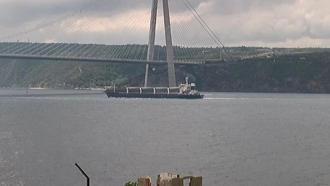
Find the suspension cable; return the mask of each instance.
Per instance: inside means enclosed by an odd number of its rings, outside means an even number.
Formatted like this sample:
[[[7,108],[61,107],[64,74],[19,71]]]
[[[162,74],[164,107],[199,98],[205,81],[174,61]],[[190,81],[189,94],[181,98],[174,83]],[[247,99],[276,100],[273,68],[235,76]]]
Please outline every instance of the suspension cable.
[[[225,53],[227,53],[232,60],[232,56],[228,54],[228,52],[224,44],[223,43],[215,33],[213,30],[201,16],[189,1],[190,0],[183,0],[183,2],[186,7],[193,15],[198,22],[207,33],[212,40],[223,49]]]
[[[32,33],[41,29],[49,27],[55,24],[67,19],[83,13],[83,12],[87,10],[87,7],[91,7],[89,6],[84,6],[86,7],[82,7],[77,11],[72,12],[74,13],[69,13],[56,19],[46,22],[42,23],[31,28],[23,31],[21,31],[14,33],[6,35],[7,36],[0,37],[0,41],[7,40],[18,37],[19,36],[26,35],[30,33]],[[87,4],[91,4],[93,1],[94,0],[89,0]]]
[[[225,46],[222,43],[213,31],[204,20],[199,14],[197,11],[188,0],[183,0],[184,4],[189,11],[191,11],[191,12],[195,18],[199,23],[202,27],[208,34],[216,44],[223,46]]]
[[[7,40],[18,37],[18,36],[25,35],[31,33],[32,33],[41,29],[51,26],[68,18],[75,16],[76,14],[68,15],[66,15],[59,18],[46,23],[43,23],[35,26],[35,27],[22,31],[7,35],[0,38],[1,42],[3,40]]]

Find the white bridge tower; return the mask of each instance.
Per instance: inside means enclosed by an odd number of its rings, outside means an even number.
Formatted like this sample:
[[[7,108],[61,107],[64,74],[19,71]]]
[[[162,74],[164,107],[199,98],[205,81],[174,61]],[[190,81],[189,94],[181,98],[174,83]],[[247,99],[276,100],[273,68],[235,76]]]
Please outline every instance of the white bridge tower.
[[[169,7],[168,0],[161,0],[163,1],[164,23],[165,32],[166,48],[166,59],[168,66],[168,79],[169,87],[175,87],[176,85],[175,65],[174,64],[174,51],[172,42],[171,25]],[[148,48],[147,61],[151,61],[154,60],[155,42],[156,29],[157,17],[158,1],[160,0],[152,0],[151,18],[150,23],[149,37]],[[145,77],[145,81],[144,86],[147,87],[148,85],[149,68],[149,64],[146,65]]]

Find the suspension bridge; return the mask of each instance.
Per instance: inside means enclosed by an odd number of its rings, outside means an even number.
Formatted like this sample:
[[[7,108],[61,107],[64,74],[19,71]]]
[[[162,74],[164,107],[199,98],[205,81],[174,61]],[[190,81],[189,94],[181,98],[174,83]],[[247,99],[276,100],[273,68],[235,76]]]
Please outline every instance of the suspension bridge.
[[[140,64],[166,65],[166,47],[156,46],[155,51],[154,58],[148,60],[146,59],[148,47],[147,45],[108,45],[86,44],[49,43],[15,43],[11,42],[9,43],[0,43],[0,58],[7,59],[20,59],[43,60],[68,61],[83,62],[98,62],[107,63]],[[206,50],[174,47],[174,51],[177,56],[186,56],[183,58],[174,58],[174,64],[191,65],[214,64],[226,61],[209,57],[210,58],[205,57],[206,53]],[[216,48],[210,49],[208,51],[216,52]]]
[[[199,65],[232,63],[239,62],[244,59],[233,59],[227,51],[225,47],[215,33],[201,16],[197,12],[188,0],[182,0],[184,4],[191,12],[194,17],[212,40],[213,40],[217,47],[211,48],[194,48],[174,46],[172,42],[171,20],[168,0],[152,0],[152,4],[150,20],[149,40],[147,45],[108,45],[86,44],[49,43],[12,42],[0,42],[0,59],[12,59],[24,61],[29,60],[71,61],[78,62],[93,62],[108,63],[131,64],[146,64],[145,79],[145,86],[148,86],[148,81],[149,65],[168,65],[168,72],[169,86],[172,87],[176,86],[175,65]],[[158,5],[159,1],[163,1],[163,11],[165,38],[165,47],[161,46],[155,45],[156,28]],[[270,55],[272,52],[266,51],[262,53],[251,57],[251,58]]]

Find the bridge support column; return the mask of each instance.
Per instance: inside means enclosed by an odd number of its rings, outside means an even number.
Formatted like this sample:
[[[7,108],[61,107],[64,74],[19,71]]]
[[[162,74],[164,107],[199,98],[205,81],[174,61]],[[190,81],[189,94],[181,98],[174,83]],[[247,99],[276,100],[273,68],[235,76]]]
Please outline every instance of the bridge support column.
[[[165,30],[166,48],[167,57],[168,69],[168,75],[169,87],[176,87],[176,79],[174,61],[174,52],[173,48],[171,30],[171,26],[169,10],[168,0],[163,0],[164,21]]]
[[[168,66],[168,83],[169,87],[176,87],[176,78],[174,60],[174,53],[172,40],[171,27],[170,16],[168,0],[163,0],[164,22],[165,29],[166,49],[166,55]],[[153,1],[152,5],[151,16],[150,24],[149,39],[148,48],[147,61],[150,61],[154,59],[155,43],[155,36],[157,17],[158,0],[151,0]],[[148,87],[149,71],[149,64],[146,65],[146,66],[144,87]]]
[[[158,0],[151,0],[153,1],[152,5],[151,14],[150,26],[149,35],[148,50],[147,57],[147,61],[150,61],[154,59],[155,43],[155,35],[157,19],[157,12],[158,4]],[[146,65],[145,75],[145,79],[144,86],[147,87],[148,87],[149,68],[149,64]]]

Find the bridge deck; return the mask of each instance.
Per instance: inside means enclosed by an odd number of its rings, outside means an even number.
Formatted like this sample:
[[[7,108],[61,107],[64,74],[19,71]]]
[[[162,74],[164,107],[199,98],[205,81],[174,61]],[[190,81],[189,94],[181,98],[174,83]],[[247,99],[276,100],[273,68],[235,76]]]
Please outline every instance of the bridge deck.
[[[47,60],[65,61],[88,62],[117,63],[133,63],[161,65],[166,64],[165,55],[166,51],[165,47],[157,46],[155,50],[155,60],[151,61],[146,61],[147,49],[147,45],[106,45],[84,44],[76,44],[54,43],[49,44],[43,43],[0,43],[0,58],[13,59]],[[220,61],[215,59],[206,60],[203,51],[194,51],[187,48],[175,47],[175,52],[177,56],[184,56],[184,58],[178,58],[174,60],[175,64],[188,64],[197,65],[209,63],[216,63]]]

